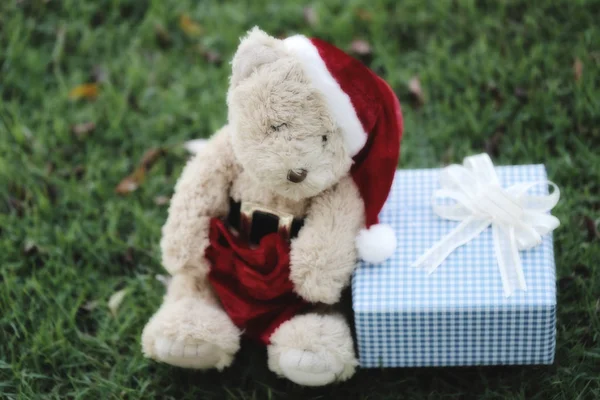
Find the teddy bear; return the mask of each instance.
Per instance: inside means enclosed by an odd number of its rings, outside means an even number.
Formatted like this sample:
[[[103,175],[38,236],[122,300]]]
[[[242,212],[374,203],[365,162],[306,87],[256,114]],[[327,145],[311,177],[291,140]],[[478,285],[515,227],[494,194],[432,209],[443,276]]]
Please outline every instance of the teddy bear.
[[[381,263],[395,251],[396,237],[389,226],[378,223],[378,215],[388,195],[399,159],[402,119],[399,102],[387,83],[357,60],[325,41],[298,35],[278,40],[255,27],[242,39],[232,61],[232,73],[227,97],[228,120],[187,163],[176,185],[161,238],[162,264],[172,277],[162,305],[151,318],[142,332],[142,350],[146,357],[178,367],[220,370],[232,364],[243,334],[266,345],[269,370],[300,385],[318,386],[346,380],[354,374],[358,364],[349,323],[336,309],[343,289],[348,286],[359,257],[367,263]]]

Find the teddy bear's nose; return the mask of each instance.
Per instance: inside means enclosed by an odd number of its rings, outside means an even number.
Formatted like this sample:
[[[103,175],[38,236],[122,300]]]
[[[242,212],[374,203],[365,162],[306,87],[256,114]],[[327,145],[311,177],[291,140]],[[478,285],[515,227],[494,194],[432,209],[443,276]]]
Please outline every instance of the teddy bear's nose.
[[[306,177],[308,172],[306,169],[297,169],[295,170],[289,170],[287,176],[287,178],[290,182],[295,183],[299,183],[305,180]]]

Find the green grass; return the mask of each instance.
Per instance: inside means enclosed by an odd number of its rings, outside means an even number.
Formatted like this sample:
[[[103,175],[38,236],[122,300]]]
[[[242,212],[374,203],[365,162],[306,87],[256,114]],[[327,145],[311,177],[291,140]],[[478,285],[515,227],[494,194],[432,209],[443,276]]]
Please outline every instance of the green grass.
[[[269,399],[288,393],[301,398],[357,397],[367,399],[598,399],[600,394],[600,240],[594,233],[600,218],[600,2],[567,0],[559,2],[505,1],[319,1],[312,4],[319,22],[305,23],[301,2],[280,4],[257,0],[247,8],[233,2],[147,1],[4,0],[0,7],[0,398],[76,398]],[[388,80],[402,101],[406,123],[401,167],[436,167],[488,148],[497,164],[544,163],[563,193],[555,214],[563,221],[555,236],[559,294],[557,359],[553,366],[432,369],[362,370],[348,383],[321,389],[301,388],[276,377],[267,370],[264,349],[246,344],[233,367],[222,373],[186,371],[147,361],[140,354],[139,339],[142,327],[160,303],[164,288],[153,276],[161,272],[158,244],[167,207],[154,204],[155,196],[169,196],[187,156],[179,145],[189,139],[208,136],[225,123],[228,64],[240,36],[255,24],[278,36],[298,31],[319,36],[347,50],[354,38],[367,39],[374,51],[365,61]],[[134,168],[144,151],[157,145],[169,148],[138,190],[125,198],[114,194],[115,185]],[[95,80],[101,75],[100,92],[96,100],[69,101],[68,93],[74,86]],[[186,14],[203,26],[203,35],[188,38],[179,27],[179,15]],[[116,317],[108,311],[107,302],[113,292],[125,288],[129,291]],[[418,74],[426,100],[421,108],[412,97],[407,83]],[[76,138],[70,126],[93,121],[97,128],[85,138]],[[222,54],[223,64],[207,62],[198,45]],[[582,76],[576,81],[573,70],[574,59],[582,60]],[[156,37],[156,23],[168,31],[168,43]],[[97,300],[97,307],[88,312],[83,305]]]

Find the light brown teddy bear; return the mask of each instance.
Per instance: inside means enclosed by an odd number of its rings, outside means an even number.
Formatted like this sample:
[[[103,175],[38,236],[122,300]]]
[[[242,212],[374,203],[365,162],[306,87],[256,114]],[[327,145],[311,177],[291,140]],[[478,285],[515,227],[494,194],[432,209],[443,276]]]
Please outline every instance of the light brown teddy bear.
[[[357,365],[350,328],[343,316],[327,306],[337,303],[356,266],[358,256],[368,262],[381,262],[395,251],[395,233],[387,226],[378,224],[377,216],[389,192],[398,161],[402,124],[399,103],[387,84],[362,64],[324,41],[297,35],[281,41],[255,28],[242,41],[234,58],[228,100],[228,124],[216,133],[186,166],[176,186],[161,242],[163,265],[172,276],[163,304],[144,329],[142,341],[144,355],[176,366],[201,369],[229,367],[239,347],[242,333],[267,344],[269,369],[299,384],[317,386],[345,380],[353,375]]]

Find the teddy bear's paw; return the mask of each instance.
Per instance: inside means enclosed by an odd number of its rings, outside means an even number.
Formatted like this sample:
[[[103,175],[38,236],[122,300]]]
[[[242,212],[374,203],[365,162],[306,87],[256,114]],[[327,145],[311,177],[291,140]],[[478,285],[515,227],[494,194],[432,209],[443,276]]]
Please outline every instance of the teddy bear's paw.
[[[320,353],[297,349],[290,349],[281,353],[279,360],[279,367],[283,376],[298,384],[309,386],[323,386],[335,382],[343,372],[345,365],[331,354],[326,352]]]
[[[295,317],[281,325],[271,337],[271,344],[268,349],[269,357],[269,368],[279,375],[283,376],[296,383],[308,386],[321,386],[348,379],[354,374],[357,363],[354,353],[350,330],[344,319],[338,315],[330,315],[308,314]]]
[[[196,298],[185,298],[171,303],[165,303],[151,319],[146,326],[142,335],[142,345],[144,354],[150,358],[176,366],[187,368],[202,369],[216,368],[220,370],[230,365],[240,345],[239,337],[240,333],[223,310]]]
[[[161,361],[172,365],[186,368],[207,369],[216,367],[223,356],[222,351],[214,344],[205,342],[189,343],[182,341],[175,341],[161,337],[156,340],[154,349],[155,353],[154,357],[157,361]]]

